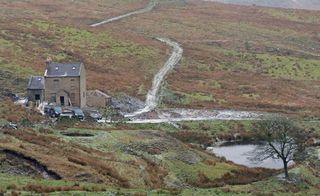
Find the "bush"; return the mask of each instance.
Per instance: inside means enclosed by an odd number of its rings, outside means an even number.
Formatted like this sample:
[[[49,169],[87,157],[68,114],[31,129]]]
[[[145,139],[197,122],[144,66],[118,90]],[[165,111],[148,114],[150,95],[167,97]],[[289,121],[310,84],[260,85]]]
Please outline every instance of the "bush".
[[[16,190],[17,189],[17,185],[15,184],[11,184],[7,186],[7,190]]]
[[[43,127],[40,127],[38,131],[40,132],[38,133],[47,134],[51,134],[54,132],[50,129],[47,129]]]
[[[171,136],[172,136],[183,142],[190,143],[196,143],[200,144],[209,145],[213,142],[212,137],[205,133],[200,132],[184,131],[180,131],[172,133],[171,132]]]
[[[227,184],[230,185],[242,185],[247,184],[258,181],[271,176],[278,172],[277,170],[268,169],[260,168],[242,168],[238,170],[234,170],[225,174],[220,178],[219,179],[211,180],[203,173],[199,172],[196,180],[189,182],[191,184],[197,187],[204,188],[222,187],[223,186]]]

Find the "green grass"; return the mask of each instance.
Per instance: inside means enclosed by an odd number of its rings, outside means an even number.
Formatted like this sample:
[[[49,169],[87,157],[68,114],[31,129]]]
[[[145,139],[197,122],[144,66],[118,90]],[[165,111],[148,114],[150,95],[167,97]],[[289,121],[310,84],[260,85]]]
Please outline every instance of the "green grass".
[[[113,55],[121,57],[125,57],[129,55],[133,55],[143,59],[157,55],[156,49],[150,47],[142,46],[137,45],[132,42],[127,42],[115,39],[110,33],[106,32],[98,32],[100,33],[93,32],[83,29],[75,28],[73,27],[63,26],[45,21],[40,20],[36,20],[31,23],[31,28],[35,27],[41,32],[45,33],[49,31],[53,33],[60,38],[62,38],[63,47],[75,47],[84,49],[87,48],[93,50],[91,55],[101,54],[102,52],[106,52],[106,49],[102,49],[102,44],[107,44],[108,50],[107,55]]]
[[[121,148],[122,145],[139,144],[148,144],[154,142],[159,139],[150,137],[144,138],[142,136],[143,125],[141,125],[140,130],[116,130],[110,131],[73,128],[65,130],[53,130],[52,134],[62,140],[79,144],[91,148],[106,152],[112,152],[119,167],[116,166],[118,172],[122,175],[129,171],[124,167],[123,161],[139,160],[139,156],[129,154],[124,152]],[[212,164],[205,163],[201,153],[196,155],[201,158],[194,164],[188,164],[182,161],[178,158],[180,153],[185,150],[195,154],[195,150],[185,149],[178,150],[169,148],[169,150],[156,155],[152,155],[145,152],[140,152],[142,157],[152,160],[160,160],[161,165],[167,169],[168,173],[167,179],[171,182],[179,182],[183,179],[191,181],[197,180],[198,174],[202,173],[212,180],[218,179],[226,173],[237,169],[237,166],[231,165],[227,163],[216,161]],[[246,185],[225,186],[221,188],[197,189],[199,188],[189,189],[182,189],[181,195],[197,194],[206,195],[218,194],[225,195],[255,195],[259,193],[270,194],[270,193],[277,194],[289,195],[285,184],[280,183],[276,178],[272,178]],[[206,132],[211,134],[232,132],[238,129],[246,131],[250,130],[254,121],[205,121],[201,122],[184,122],[179,125],[188,126],[188,130]],[[28,177],[16,176],[10,176],[0,173],[0,191],[7,191],[9,185],[15,184],[18,190],[29,184],[41,185],[46,187],[69,186],[73,186],[76,182],[67,182],[59,180],[49,180],[33,179]],[[145,193],[149,195],[170,195],[170,192],[163,190],[121,189],[100,184],[82,183],[78,183],[80,187],[84,187],[89,192],[81,191],[69,191],[62,194],[69,194],[92,195],[96,194],[93,190],[100,190],[99,194],[119,193],[123,194],[136,193]],[[320,183],[319,178],[313,175],[307,167],[300,166],[290,171],[292,173],[305,176],[310,181],[310,185],[303,182],[295,186],[299,188],[299,193],[304,194],[311,194],[316,193],[315,186]],[[91,133],[94,137],[71,137],[63,135],[63,133]],[[129,180],[134,180],[139,181],[142,179],[136,179],[139,174],[130,170]],[[56,192],[52,195],[59,195],[63,192]],[[305,122],[308,127],[316,125],[310,124]],[[28,195],[28,192],[21,192]],[[159,131],[149,131],[156,133]],[[159,127],[164,126],[161,123]],[[178,131],[177,129],[173,130],[169,131]],[[319,151],[314,152],[319,154]]]
[[[23,55],[24,55],[22,49],[18,45],[13,42],[0,37],[0,53],[6,54],[6,56],[13,56],[13,58],[9,60],[4,56],[0,57],[0,88],[20,93],[25,91],[25,90],[29,76],[32,75],[36,74],[36,71],[29,67],[27,67],[23,64],[17,60],[17,59]]]
[[[148,130],[150,129],[134,130],[125,130],[103,131],[84,129],[76,129],[72,128],[64,131],[54,131],[54,135],[65,141],[76,143],[80,145],[106,152],[112,152],[117,161],[134,161],[141,156],[155,162],[159,162],[165,167],[169,174],[170,178],[179,180],[183,179],[196,180],[199,172],[206,174],[211,179],[215,179],[219,178],[226,173],[232,170],[236,169],[236,167],[229,164],[217,161],[215,164],[209,165],[202,162],[203,161],[200,155],[181,146],[181,144],[177,144],[178,149],[170,147],[166,150],[156,155],[149,154],[147,151],[141,150],[137,150],[137,154],[141,154],[139,156],[124,152],[122,147],[124,146],[140,144],[147,145],[157,142],[158,139],[163,139],[162,137],[150,138],[144,138],[140,136],[142,130]],[[197,163],[193,164],[188,164],[178,158],[182,150],[183,151],[190,153],[199,158]],[[71,133],[89,133],[95,135],[92,137],[71,137],[63,135],[64,132]],[[119,173],[126,172],[129,170],[119,167],[118,169]],[[130,178],[134,179],[136,174],[133,172]],[[151,133],[154,132],[155,134],[159,131],[146,131]]]
[[[166,123],[157,123],[153,124],[149,123],[144,123],[146,124],[127,124],[128,129],[132,129],[137,130],[141,129],[148,130],[157,130],[169,132],[174,131],[178,131],[178,129],[174,126],[172,124]]]
[[[182,175],[185,177],[186,175],[189,180],[193,181],[197,179],[199,172],[200,172],[206,175],[210,180],[214,180],[220,178],[225,174],[232,171],[232,170],[236,168],[237,167],[224,163],[215,163],[215,165],[207,165],[202,162],[198,162],[197,164],[190,165],[182,162],[180,161],[170,161],[172,162],[168,162],[170,170],[171,173],[178,177]]]
[[[95,74],[101,74],[101,71],[112,71],[126,75],[123,69],[133,69],[132,66],[140,65],[137,69],[143,72],[143,81],[151,78],[158,70],[161,59],[160,58],[162,51],[152,46],[136,42],[119,36],[115,33],[107,31],[102,31],[98,32],[85,28],[79,28],[60,24],[43,20],[18,21],[14,29],[4,30],[0,30],[0,53],[2,54],[0,58],[0,75],[1,77],[0,88],[8,88],[17,93],[24,93],[28,80],[31,75],[42,75],[45,68],[40,66],[47,57],[51,57],[53,61],[60,62],[81,61],[86,63],[87,69],[96,70]],[[116,88],[125,88],[132,92],[131,87],[129,84],[127,87],[121,86],[113,87]],[[95,85],[99,86],[101,82],[94,81]],[[140,91],[142,97],[147,91]]]
[[[180,122],[179,124],[185,129],[190,131],[201,132],[206,133],[210,135],[224,134],[238,132],[244,132],[242,131],[248,132],[252,129],[253,123],[256,121],[249,121],[251,120],[245,121],[228,121],[218,120],[214,120],[212,121],[204,121],[184,122]]]
[[[71,187],[76,184],[86,191],[63,191],[51,192],[50,195],[98,195],[96,194],[103,195],[113,195],[124,194],[131,195],[136,193],[152,195],[170,195],[170,192],[165,190],[152,190],[132,189],[128,189],[113,187],[103,184],[97,184],[81,182],[73,182],[61,180],[46,180],[20,176],[16,176],[8,175],[0,172],[0,192],[10,194],[12,190],[20,193],[23,195],[38,195],[35,193],[24,190],[22,189],[28,185],[34,185],[46,187],[48,188],[53,187]],[[15,187],[14,189],[10,187]]]
[[[298,124],[302,127],[307,130],[309,130],[313,131],[316,135],[320,136],[320,121],[318,120],[309,120],[307,121],[298,121]]]
[[[195,102],[208,102],[213,101],[215,100],[212,95],[201,93],[191,93],[193,94],[182,93],[183,97],[184,98],[180,99],[180,103],[183,105],[188,105]]]
[[[302,58],[298,57],[283,56],[279,56],[265,53],[266,54],[255,54],[243,52],[239,52],[231,50],[221,49],[216,48],[215,51],[223,54],[230,58],[229,60],[225,61],[218,61],[217,64],[216,69],[220,70],[229,71],[245,71],[256,72],[258,71],[263,74],[276,78],[282,78],[294,80],[320,80],[320,70],[318,66],[320,60]]]
[[[318,15],[312,14],[303,14],[302,11],[298,10],[286,9],[263,9],[262,12],[265,13],[266,13],[278,19],[283,19],[298,22],[306,22],[315,24],[320,23],[319,17],[316,16]],[[303,16],[301,16],[302,13]],[[299,13],[300,11],[300,14]]]

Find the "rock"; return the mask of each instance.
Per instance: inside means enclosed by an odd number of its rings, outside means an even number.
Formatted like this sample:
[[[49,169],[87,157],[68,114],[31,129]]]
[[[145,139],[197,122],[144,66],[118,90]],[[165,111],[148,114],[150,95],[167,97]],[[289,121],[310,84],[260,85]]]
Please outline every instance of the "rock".
[[[144,107],[144,103],[141,101],[133,97],[126,95],[122,95],[124,96],[120,96],[112,98],[111,102],[111,106],[116,109],[123,113],[133,113],[133,112],[143,108]]]
[[[95,183],[103,183],[104,181],[98,177],[89,173],[82,172],[77,174],[73,177],[79,180],[78,181],[86,182]]]
[[[190,151],[183,151],[179,153],[176,157],[176,159],[188,164],[191,165],[198,163],[200,161],[200,157],[196,154]]]
[[[0,150],[0,155],[1,159],[0,166],[0,173],[7,173],[13,175],[21,175],[40,178],[47,179],[55,179],[57,180],[62,178],[56,173],[47,169],[47,167],[36,160],[14,151],[3,149],[5,150]]]

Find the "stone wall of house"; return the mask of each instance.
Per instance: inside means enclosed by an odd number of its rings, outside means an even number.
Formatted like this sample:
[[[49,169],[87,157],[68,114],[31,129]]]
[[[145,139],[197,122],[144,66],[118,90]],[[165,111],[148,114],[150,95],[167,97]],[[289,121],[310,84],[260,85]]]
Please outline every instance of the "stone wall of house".
[[[34,102],[38,101],[35,99],[37,94],[38,95],[40,96],[40,101],[41,103],[44,99],[44,90],[38,89],[40,90],[28,89],[27,91],[28,101]]]
[[[60,97],[60,96],[64,96],[65,106],[69,105],[69,99],[71,102],[73,107],[74,106],[81,107],[81,99],[80,92],[81,94],[80,85],[80,77],[45,77],[45,101],[52,103],[54,102],[61,106]],[[85,76],[84,79],[85,81]]]
[[[85,68],[83,64],[81,64],[80,82],[80,107],[82,108],[86,106],[87,104],[87,100],[86,83],[86,72]]]

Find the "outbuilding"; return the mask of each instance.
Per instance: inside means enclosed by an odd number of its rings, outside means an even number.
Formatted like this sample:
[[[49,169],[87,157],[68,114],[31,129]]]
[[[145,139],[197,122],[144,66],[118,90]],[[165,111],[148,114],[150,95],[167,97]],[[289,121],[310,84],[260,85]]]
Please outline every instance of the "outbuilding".
[[[110,106],[111,102],[111,97],[108,95],[99,90],[94,90],[90,91],[87,91],[87,105],[88,107],[99,108],[105,108],[109,106]]]
[[[29,81],[27,89],[28,100],[38,104],[42,102],[43,102],[44,98],[45,82],[44,77],[40,76],[32,76]]]

